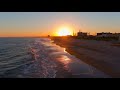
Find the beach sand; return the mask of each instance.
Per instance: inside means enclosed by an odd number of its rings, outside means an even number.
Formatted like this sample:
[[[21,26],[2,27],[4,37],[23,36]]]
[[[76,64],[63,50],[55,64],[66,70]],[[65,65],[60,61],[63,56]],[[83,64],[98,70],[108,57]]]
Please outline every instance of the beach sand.
[[[51,37],[51,38],[54,42],[55,43],[60,46],[66,48],[66,51],[71,54],[75,56],[83,61],[88,64],[93,66],[98,69],[115,78],[118,77],[120,77],[120,47],[114,46],[111,42],[105,41],[88,40],[72,39],[74,38],[66,37]]]

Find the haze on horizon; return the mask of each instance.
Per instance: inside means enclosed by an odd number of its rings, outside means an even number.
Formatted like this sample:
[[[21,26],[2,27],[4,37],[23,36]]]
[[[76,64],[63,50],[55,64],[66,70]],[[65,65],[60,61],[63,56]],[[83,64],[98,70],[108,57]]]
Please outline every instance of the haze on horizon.
[[[66,27],[70,28],[71,32],[78,32],[80,28],[82,32],[89,32],[92,34],[99,32],[109,32],[116,33],[114,32],[120,33],[120,12],[0,12],[0,37],[11,37],[36,36],[54,35],[56,34],[54,33],[58,32],[58,29],[62,27]]]

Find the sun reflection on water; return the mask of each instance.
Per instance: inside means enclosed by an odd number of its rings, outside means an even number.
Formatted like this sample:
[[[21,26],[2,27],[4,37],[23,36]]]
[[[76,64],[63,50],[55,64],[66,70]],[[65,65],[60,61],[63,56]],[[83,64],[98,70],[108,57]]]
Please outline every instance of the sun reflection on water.
[[[61,55],[61,56],[57,58],[60,62],[64,65],[65,69],[68,69],[68,66],[71,61],[71,59],[64,55]]]
[[[64,49],[64,52],[66,52],[66,48],[62,48]]]

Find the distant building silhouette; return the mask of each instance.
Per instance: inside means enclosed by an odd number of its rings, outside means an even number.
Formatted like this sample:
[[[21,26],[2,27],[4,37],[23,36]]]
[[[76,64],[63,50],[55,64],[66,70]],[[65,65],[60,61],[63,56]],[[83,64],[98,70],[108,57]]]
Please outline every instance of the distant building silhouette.
[[[115,37],[119,37],[120,35],[120,33],[113,33],[114,38]]]
[[[79,32],[77,34],[78,37],[87,37],[87,33],[85,32],[80,32],[80,29]]]
[[[120,35],[120,33],[115,33],[105,32],[107,33],[103,32],[101,33],[97,33],[97,37],[119,37]]]
[[[97,37],[112,37],[112,33],[108,32],[104,33],[106,32],[101,32],[103,33],[97,33]]]

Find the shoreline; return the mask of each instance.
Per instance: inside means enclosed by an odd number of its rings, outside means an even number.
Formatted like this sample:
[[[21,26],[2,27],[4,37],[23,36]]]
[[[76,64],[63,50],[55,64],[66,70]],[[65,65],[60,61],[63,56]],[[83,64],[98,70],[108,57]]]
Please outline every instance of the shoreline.
[[[65,40],[69,41],[73,41],[69,38],[65,39],[67,40],[59,38],[59,40],[55,38],[51,38],[51,40],[53,40],[55,44],[56,44],[67,49],[65,50],[72,55],[73,55],[81,60],[86,63],[98,69],[114,78],[119,77],[120,77],[120,73],[115,72],[113,68],[112,69],[111,64],[108,64],[110,63],[103,61],[105,60],[97,60],[97,59],[90,56],[89,53],[80,51],[79,49],[78,51],[78,48],[83,49],[86,49],[90,51],[94,51],[93,56],[95,52],[96,53],[103,53],[105,52],[101,52],[97,49],[96,51],[94,48],[89,49],[91,48],[82,47],[82,48],[80,46],[78,47],[73,46],[72,43],[65,42],[67,41]],[[77,43],[73,43],[76,45],[77,45]]]

